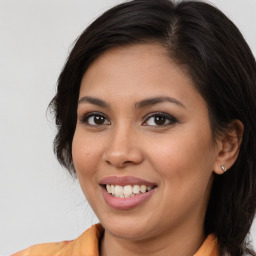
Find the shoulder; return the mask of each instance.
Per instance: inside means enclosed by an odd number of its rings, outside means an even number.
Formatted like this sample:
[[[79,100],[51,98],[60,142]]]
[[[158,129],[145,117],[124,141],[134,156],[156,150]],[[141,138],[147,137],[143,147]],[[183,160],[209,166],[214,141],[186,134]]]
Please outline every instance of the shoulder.
[[[215,235],[213,234],[209,234],[202,245],[201,246],[196,254],[193,255],[195,256],[219,256],[219,250],[218,241]]]
[[[86,255],[94,256],[98,256],[99,240],[103,233],[103,228],[101,224],[97,224],[89,228],[76,239],[71,241],[66,241],[55,243],[48,243],[35,245],[28,248],[22,251],[16,253],[10,256],[61,256],[88,256]]]

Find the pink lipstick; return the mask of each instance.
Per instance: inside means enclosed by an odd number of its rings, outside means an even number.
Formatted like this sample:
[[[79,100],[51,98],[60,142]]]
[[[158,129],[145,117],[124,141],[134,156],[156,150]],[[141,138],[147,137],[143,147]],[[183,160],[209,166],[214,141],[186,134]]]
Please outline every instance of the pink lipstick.
[[[123,176],[119,177],[115,176],[111,176],[109,177],[103,178],[100,182],[104,199],[107,204],[114,209],[125,210],[131,209],[145,202],[152,196],[155,191],[157,186],[156,184],[136,177],[128,176]],[[107,191],[106,186],[109,186]],[[112,189],[111,192],[110,185]]]

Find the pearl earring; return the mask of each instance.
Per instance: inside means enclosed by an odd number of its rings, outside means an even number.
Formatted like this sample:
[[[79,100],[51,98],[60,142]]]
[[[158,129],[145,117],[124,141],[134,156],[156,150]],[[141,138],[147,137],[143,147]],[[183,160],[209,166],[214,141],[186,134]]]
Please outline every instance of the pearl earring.
[[[226,172],[226,169],[224,165],[221,165],[221,168],[223,172]]]

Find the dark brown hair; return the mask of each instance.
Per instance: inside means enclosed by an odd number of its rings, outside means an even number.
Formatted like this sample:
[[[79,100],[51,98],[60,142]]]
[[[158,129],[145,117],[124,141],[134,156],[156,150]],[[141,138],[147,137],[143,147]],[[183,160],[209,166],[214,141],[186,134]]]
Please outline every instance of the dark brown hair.
[[[205,234],[214,233],[218,238],[221,254],[227,253],[233,256],[238,256],[247,254],[255,255],[246,244],[246,238],[254,218],[256,203],[256,106],[256,66],[254,57],[243,37],[237,28],[221,11],[206,3],[194,1],[182,1],[178,3],[168,0],[134,0],[119,5],[106,12],[90,25],[81,35],[76,42],[59,77],[57,92],[50,105],[55,115],[57,128],[57,133],[54,143],[54,149],[60,163],[68,169],[71,173],[75,173],[72,162],[72,141],[77,119],[76,113],[81,79],[90,64],[105,51],[116,46],[144,43],[156,43],[162,45],[169,52],[170,58],[178,64],[186,67],[194,82],[197,89],[204,98],[208,105],[212,130],[214,135],[225,129],[232,120],[237,119],[241,120],[245,128],[240,153],[236,162],[224,175],[215,176],[205,220]]]

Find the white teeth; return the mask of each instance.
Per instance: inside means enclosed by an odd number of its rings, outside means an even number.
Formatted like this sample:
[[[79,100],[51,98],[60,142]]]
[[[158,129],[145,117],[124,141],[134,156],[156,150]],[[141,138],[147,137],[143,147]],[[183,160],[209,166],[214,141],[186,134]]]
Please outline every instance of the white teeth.
[[[140,189],[142,193],[145,193],[147,189],[148,188],[144,185],[141,185],[141,189]]]
[[[114,194],[115,194],[115,186],[113,185],[111,185],[111,193]]]
[[[122,198],[129,198],[141,193],[145,193],[153,189],[153,187],[152,186],[140,185],[125,185],[127,186],[113,185],[107,184],[106,187],[108,193],[115,197]]]
[[[133,194],[139,194],[140,192],[140,186],[138,185],[134,185],[133,188]]]
[[[153,190],[151,189],[154,187],[150,186],[147,186],[147,191]]]
[[[130,185],[126,185],[125,187],[124,185],[124,189],[123,192],[125,196],[130,196],[132,194],[133,190],[132,186]]]
[[[124,190],[122,186],[120,186],[116,185],[115,188],[115,195],[117,196],[121,196],[123,194]]]
[[[106,186],[108,193],[111,193],[111,186],[110,185],[106,185]]]

